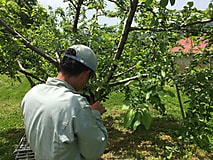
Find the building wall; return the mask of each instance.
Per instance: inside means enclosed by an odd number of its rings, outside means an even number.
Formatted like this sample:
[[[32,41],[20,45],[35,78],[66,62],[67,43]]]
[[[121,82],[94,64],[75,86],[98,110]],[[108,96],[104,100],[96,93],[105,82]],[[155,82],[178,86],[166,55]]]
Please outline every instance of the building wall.
[[[183,70],[187,67],[189,67],[190,62],[192,59],[192,57],[176,57],[174,58],[176,63],[178,64],[178,69],[179,67],[180,71],[185,71]],[[209,66],[213,67],[213,59],[211,59],[210,61],[209,59],[209,64],[207,65],[203,65],[200,67],[197,68],[202,68],[209,67]]]

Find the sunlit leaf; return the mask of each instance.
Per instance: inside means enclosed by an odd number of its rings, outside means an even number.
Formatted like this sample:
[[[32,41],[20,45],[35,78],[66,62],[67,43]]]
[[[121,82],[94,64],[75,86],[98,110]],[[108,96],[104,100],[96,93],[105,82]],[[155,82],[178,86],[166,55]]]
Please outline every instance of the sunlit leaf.
[[[166,74],[164,70],[161,70],[161,75],[164,79],[166,75]]]
[[[123,103],[121,110],[125,110],[129,109],[131,102],[130,100],[125,100]]]
[[[125,128],[129,127],[132,123],[135,117],[135,115],[137,112],[133,109],[129,109],[126,113],[124,117],[124,126]]]
[[[132,130],[136,130],[138,126],[142,123],[142,116],[140,112],[137,112],[135,116],[135,118],[133,122],[132,128],[134,129]]]

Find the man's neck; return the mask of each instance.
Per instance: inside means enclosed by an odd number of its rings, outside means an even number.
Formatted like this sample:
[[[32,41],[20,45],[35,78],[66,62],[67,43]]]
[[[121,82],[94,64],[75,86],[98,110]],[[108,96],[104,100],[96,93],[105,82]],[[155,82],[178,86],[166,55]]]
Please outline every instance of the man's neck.
[[[71,77],[66,74],[64,74],[61,72],[60,71],[56,78],[64,81],[71,85],[76,91],[79,91],[79,77],[77,76],[73,76]]]

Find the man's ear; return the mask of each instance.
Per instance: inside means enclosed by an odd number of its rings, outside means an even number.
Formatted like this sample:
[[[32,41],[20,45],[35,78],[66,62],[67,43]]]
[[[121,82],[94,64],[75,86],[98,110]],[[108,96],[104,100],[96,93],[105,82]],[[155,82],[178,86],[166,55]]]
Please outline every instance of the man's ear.
[[[88,71],[84,71],[83,78],[84,81],[88,81],[89,75],[89,74],[91,71],[89,69]]]

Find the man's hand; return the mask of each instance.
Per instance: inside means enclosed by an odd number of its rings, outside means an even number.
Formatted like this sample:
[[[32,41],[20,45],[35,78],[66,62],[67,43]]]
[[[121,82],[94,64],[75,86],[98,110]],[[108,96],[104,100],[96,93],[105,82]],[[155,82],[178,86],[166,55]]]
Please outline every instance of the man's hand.
[[[104,104],[102,104],[98,101],[92,105],[91,108],[93,110],[98,110],[101,114],[101,115],[106,112],[106,110],[104,106],[102,105]]]

